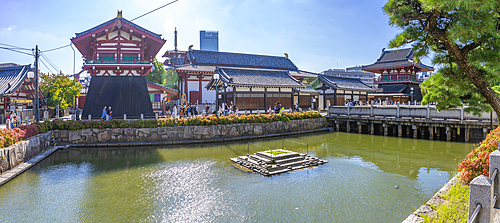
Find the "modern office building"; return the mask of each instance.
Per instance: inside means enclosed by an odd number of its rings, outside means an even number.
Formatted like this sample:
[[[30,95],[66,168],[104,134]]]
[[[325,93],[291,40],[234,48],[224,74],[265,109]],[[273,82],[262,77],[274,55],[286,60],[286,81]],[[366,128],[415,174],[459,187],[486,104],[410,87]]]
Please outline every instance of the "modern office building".
[[[213,31],[201,30],[200,33],[200,50],[207,51],[214,51],[218,52],[219,50],[218,33],[219,35],[218,31]]]

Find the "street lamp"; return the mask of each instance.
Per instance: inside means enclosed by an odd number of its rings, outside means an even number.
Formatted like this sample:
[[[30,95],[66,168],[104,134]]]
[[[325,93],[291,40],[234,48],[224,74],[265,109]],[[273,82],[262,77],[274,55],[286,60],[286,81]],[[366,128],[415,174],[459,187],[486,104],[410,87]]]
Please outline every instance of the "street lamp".
[[[213,76],[214,81],[215,79],[216,100],[215,99],[216,103],[215,109],[216,113],[217,118],[219,114],[218,113],[218,106],[219,108],[218,103],[218,82],[219,78],[220,78],[218,73],[215,73]]]
[[[413,103],[413,92],[414,88],[412,87],[410,88],[411,92],[410,90],[411,99],[411,103]]]

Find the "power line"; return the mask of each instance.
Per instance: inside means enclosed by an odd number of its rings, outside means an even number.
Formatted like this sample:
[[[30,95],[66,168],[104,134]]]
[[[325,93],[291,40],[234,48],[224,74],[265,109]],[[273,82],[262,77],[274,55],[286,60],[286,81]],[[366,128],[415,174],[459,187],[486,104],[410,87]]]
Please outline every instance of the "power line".
[[[12,45],[0,43],[0,45],[2,45],[10,47],[21,50],[27,50],[31,51],[34,49],[25,48]]]
[[[49,63],[49,65],[57,71],[62,71],[47,57],[44,53],[40,53],[41,57],[47,62]]]
[[[49,50],[41,51],[42,52],[48,52],[56,50],[70,46],[72,44],[67,44],[69,45],[66,45],[59,47],[54,48]]]
[[[33,55],[28,53],[19,51],[15,49],[11,48],[1,47],[0,45],[0,49],[10,50],[11,51],[19,53],[24,54],[31,56],[33,56]]]
[[[52,73],[54,73],[43,61],[42,59],[41,61],[41,57],[39,61]]]
[[[146,15],[158,10],[167,6],[173,3],[178,1],[179,0],[174,0],[176,1],[173,1],[155,9],[142,15],[135,18],[129,21],[133,21]]]

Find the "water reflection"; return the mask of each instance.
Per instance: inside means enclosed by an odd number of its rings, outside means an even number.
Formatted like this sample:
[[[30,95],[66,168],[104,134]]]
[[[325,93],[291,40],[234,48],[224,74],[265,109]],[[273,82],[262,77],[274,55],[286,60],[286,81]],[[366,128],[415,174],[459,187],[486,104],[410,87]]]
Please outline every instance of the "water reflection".
[[[75,149],[59,151],[38,165],[0,188],[0,221],[113,222],[323,222],[400,222],[410,213],[427,200],[451,177],[459,162],[474,146],[469,144],[421,140],[343,133],[334,133],[265,141],[261,140],[234,144],[213,144],[200,147],[93,149]],[[228,158],[268,149],[283,147],[293,151],[308,152],[330,162],[324,165],[301,171],[268,177],[243,172],[233,167]],[[393,189],[396,184],[400,189]]]

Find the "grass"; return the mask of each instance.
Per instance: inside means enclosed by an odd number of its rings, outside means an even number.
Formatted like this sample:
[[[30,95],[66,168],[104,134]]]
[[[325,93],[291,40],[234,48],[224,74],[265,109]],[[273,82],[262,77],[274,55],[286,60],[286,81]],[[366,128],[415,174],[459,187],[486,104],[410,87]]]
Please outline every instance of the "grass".
[[[451,188],[449,192],[445,195],[444,199],[449,202],[441,205],[437,207],[432,207],[438,212],[437,218],[428,217],[424,217],[426,223],[436,223],[459,222],[467,222],[468,212],[469,190],[469,186],[458,183]]]
[[[277,150],[270,150],[269,153],[275,156],[281,154],[288,153],[288,152]]]

